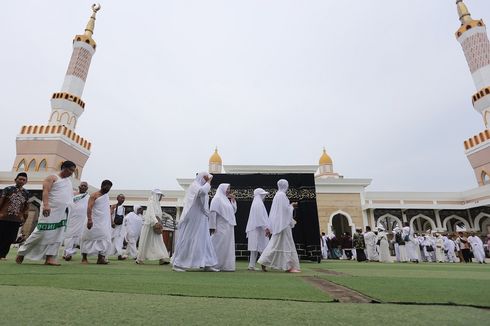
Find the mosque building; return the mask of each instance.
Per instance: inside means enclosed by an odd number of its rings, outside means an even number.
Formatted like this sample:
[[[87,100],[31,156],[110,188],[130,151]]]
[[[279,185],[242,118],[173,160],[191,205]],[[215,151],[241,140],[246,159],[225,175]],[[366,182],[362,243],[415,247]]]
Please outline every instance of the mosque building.
[[[464,141],[465,153],[474,171],[478,187],[460,192],[378,192],[366,190],[372,179],[355,179],[342,176],[334,169],[333,161],[324,147],[317,165],[225,165],[216,147],[209,160],[209,172],[217,174],[286,173],[302,173],[314,175],[320,230],[329,233],[353,232],[358,228],[382,225],[389,231],[407,221],[415,231],[454,231],[457,227],[483,234],[490,233],[490,46],[483,20],[473,20],[463,0],[457,0],[456,5],[461,24],[455,35],[462,47],[477,90],[472,97],[473,107],[483,118],[484,130]],[[76,163],[77,169],[72,179],[74,187],[78,186],[85,164],[90,156],[91,144],[88,140],[75,132],[78,120],[86,108],[82,96],[91,61],[96,49],[96,43],[93,38],[96,15],[101,6],[93,4],[92,12],[83,34],[74,36],[72,54],[61,90],[51,96],[51,112],[47,125],[22,125],[16,139],[16,154],[11,171],[0,172],[0,188],[11,185],[18,171],[27,171],[30,180],[26,187],[31,193],[29,219],[24,228],[32,230],[40,211],[42,182],[47,176],[58,171],[63,161],[70,160]],[[194,177],[177,179],[182,190],[162,190],[165,195],[162,201],[163,209],[178,220],[182,211],[185,191],[192,181]],[[119,192],[126,195],[125,205],[128,209],[137,204],[145,206],[150,190],[135,190],[115,189],[110,192],[112,203]]]

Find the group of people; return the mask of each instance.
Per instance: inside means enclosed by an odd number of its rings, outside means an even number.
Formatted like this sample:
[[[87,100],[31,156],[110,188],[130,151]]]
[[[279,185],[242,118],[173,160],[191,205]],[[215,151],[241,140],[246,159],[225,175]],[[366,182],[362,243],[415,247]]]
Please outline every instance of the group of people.
[[[171,260],[174,271],[183,272],[190,270],[217,271],[235,271],[235,250],[234,229],[236,222],[237,201],[231,192],[230,184],[224,183],[220,184],[210,204],[208,194],[211,188],[212,175],[206,172],[200,172],[186,192],[183,211],[176,232],[175,250]],[[269,216],[264,205],[264,199],[268,193],[260,188],[254,189],[254,198],[252,203],[246,230],[248,241],[248,249],[251,253],[248,270],[255,270],[257,262],[261,265],[263,271],[267,271],[267,267],[290,272],[299,272],[299,261],[291,230],[296,223],[293,217],[293,210],[297,203],[291,203],[286,195],[289,183],[282,178],[278,183],[278,191],[274,197]],[[260,257],[257,261],[257,257],[260,252]]]
[[[392,232],[388,234],[383,226],[379,226],[373,229],[368,225],[364,233],[358,228],[352,238],[347,231],[338,238],[333,234],[327,236],[324,232],[321,237],[322,255],[324,259],[354,259],[358,261],[387,262],[393,262],[390,247],[394,250],[395,262],[447,262],[452,263],[456,262],[467,263],[472,262],[472,258],[480,264],[486,263],[483,241],[474,233],[461,232],[449,234],[445,233],[429,232],[425,234],[419,234],[412,232],[408,222],[405,222],[402,227],[395,227]]]
[[[140,265],[147,260],[158,260],[161,265],[171,262],[174,271],[200,270],[209,271],[235,271],[235,250],[234,229],[236,222],[237,203],[228,183],[220,184],[213,199],[209,202],[212,175],[206,172],[199,173],[186,193],[183,210],[175,235],[175,248],[171,261],[162,236],[163,220],[172,217],[161,210],[160,201],[164,194],[158,189],[152,191],[145,212],[141,206],[135,205],[132,212],[125,214],[124,194],[117,195],[117,204],[110,205],[108,194],[112,186],[111,180],[104,180],[99,190],[89,195],[87,182],[81,182],[75,195],[70,178],[76,168],[73,162],[65,160],[59,173],[48,176],[43,182],[42,201],[42,213],[34,230],[20,246],[15,261],[20,264],[26,259],[43,260],[46,265],[60,266],[57,258],[60,248],[64,243],[63,260],[70,261],[80,247],[82,262],[87,265],[89,256],[97,256],[97,264],[109,264],[107,256],[116,256],[118,260],[133,259]],[[281,178],[268,215],[264,202],[267,192],[260,188],[255,189],[254,196],[246,229],[250,254],[249,270],[254,270],[258,261],[264,271],[270,268],[292,272],[300,272],[299,261],[291,231],[296,223],[292,215],[297,203],[291,203],[287,197],[288,182]],[[12,243],[16,241],[19,229],[27,217],[29,193],[23,188],[27,181],[27,174],[23,172],[17,175],[15,185],[4,189],[0,197],[0,259],[5,259]]]

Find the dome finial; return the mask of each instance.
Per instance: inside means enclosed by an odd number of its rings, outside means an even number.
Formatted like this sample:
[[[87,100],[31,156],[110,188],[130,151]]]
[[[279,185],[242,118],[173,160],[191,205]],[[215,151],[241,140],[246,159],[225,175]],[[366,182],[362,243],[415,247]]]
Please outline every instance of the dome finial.
[[[319,160],[319,165],[327,165],[327,164],[331,165],[333,163],[331,158],[327,153],[325,147],[323,147],[323,154],[321,156]]]
[[[222,160],[218,152],[218,148],[216,145],[213,155],[210,157],[209,162],[210,163],[222,164]]]
[[[93,35],[95,27],[96,14],[101,8],[100,4],[93,4],[91,7],[93,12],[86,26],[84,35],[88,36],[86,37],[90,37]]]

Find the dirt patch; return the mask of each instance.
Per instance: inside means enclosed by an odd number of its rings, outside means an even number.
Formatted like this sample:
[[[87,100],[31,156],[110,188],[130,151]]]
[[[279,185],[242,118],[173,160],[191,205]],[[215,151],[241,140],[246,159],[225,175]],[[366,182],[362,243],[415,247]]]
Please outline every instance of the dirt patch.
[[[335,300],[344,303],[379,303],[379,302],[371,298],[360,293],[350,289],[334,283],[317,277],[306,276],[302,278],[307,282],[326,293]]]
[[[315,271],[330,275],[343,276],[348,276],[349,274],[332,270],[324,269],[312,269]]]

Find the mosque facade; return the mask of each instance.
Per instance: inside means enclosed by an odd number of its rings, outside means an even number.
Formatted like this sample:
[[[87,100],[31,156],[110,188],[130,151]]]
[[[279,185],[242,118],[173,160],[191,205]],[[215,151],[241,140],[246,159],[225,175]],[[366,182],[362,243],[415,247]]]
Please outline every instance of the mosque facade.
[[[490,45],[483,20],[473,20],[463,0],[458,0],[456,4],[461,25],[456,32],[456,37],[462,48],[476,87],[476,93],[471,97],[474,108],[483,118],[484,130],[464,141],[464,150],[476,177],[477,184],[475,188],[459,192],[375,192],[366,190],[372,179],[355,179],[342,176],[334,168],[332,159],[324,148],[317,164],[307,165],[269,166],[259,165],[224,165],[217,148],[209,159],[209,172],[237,174],[258,173],[301,173],[314,174],[320,230],[327,233],[353,232],[358,228],[382,225],[389,231],[407,221],[415,231],[424,232],[429,230],[447,232],[463,229],[485,235],[490,232]],[[95,29],[96,13],[101,7],[93,4],[92,12],[83,34],[76,35],[73,40],[73,50],[61,89],[51,96],[51,113],[45,125],[22,125],[16,139],[16,154],[11,171],[0,172],[0,188],[10,185],[18,172],[25,171],[29,174],[29,182],[26,188],[31,191],[29,218],[24,227],[27,234],[35,226],[41,206],[42,181],[49,175],[59,171],[62,161],[69,160],[76,162],[77,169],[72,179],[74,186],[78,186],[85,164],[90,156],[91,142],[75,132],[78,120],[84,111],[85,105],[82,96],[91,61],[96,49],[96,43],[92,37]],[[184,195],[193,178],[178,178],[181,190],[163,190],[165,196],[161,202],[164,210],[178,220],[182,211]],[[117,194],[122,193],[126,196],[125,205],[129,211],[134,204],[145,206],[150,190],[139,190],[116,189],[111,191],[111,201],[115,201]]]

